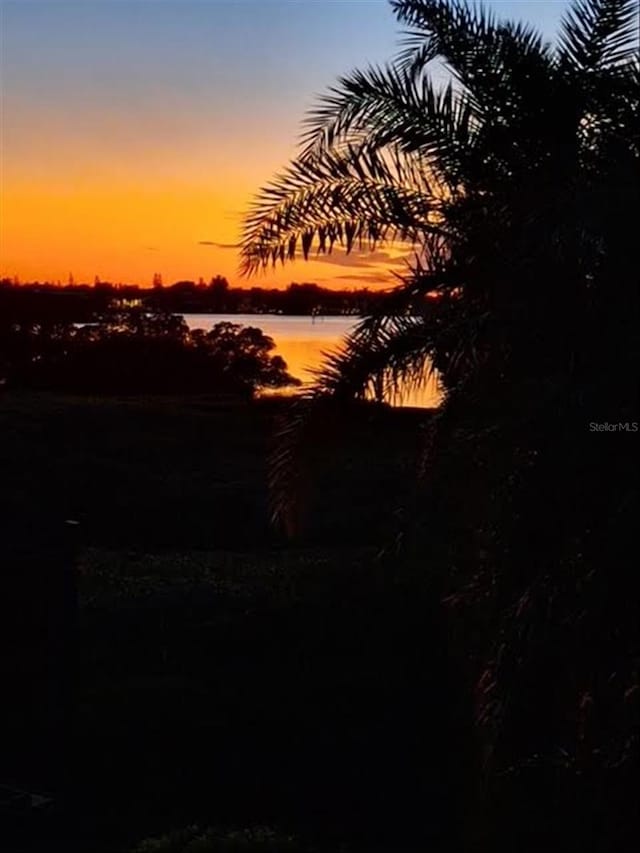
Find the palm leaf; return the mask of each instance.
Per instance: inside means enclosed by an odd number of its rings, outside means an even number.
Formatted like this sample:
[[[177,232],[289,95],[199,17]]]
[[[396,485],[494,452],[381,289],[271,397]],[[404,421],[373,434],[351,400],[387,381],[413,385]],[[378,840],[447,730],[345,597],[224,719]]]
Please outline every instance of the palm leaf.
[[[326,422],[337,423],[355,401],[369,399],[396,403],[405,394],[421,390],[429,383],[437,380],[434,357],[444,370],[463,376],[477,360],[476,341],[486,319],[485,315],[461,312],[458,306],[444,300],[426,303],[422,314],[394,316],[388,314],[365,318],[345,340],[339,350],[325,354],[325,361],[316,372],[314,386],[299,397],[278,428],[269,462],[269,486],[272,520],[293,535],[299,527],[305,502],[305,492],[309,478],[309,453],[323,441]]]
[[[634,60],[638,50],[638,0],[575,0],[564,17],[561,26],[561,37],[558,47],[558,55],[561,63],[575,70],[592,72],[611,68]]]
[[[491,11],[481,4],[447,0],[392,0],[391,5],[399,21],[412,27],[405,35],[403,51],[398,58],[401,65],[406,68],[423,67],[425,62],[437,57],[441,58],[462,86],[475,97],[477,107],[494,109],[496,102],[504,101],[504,97],[511,84],[513,71],[518,69],[523,73],[538,76],[548,70],[551,60],[550,49],[536,29],[521,23],[497,20]]]
[[[312,156],[340,145],[366,140],[369,146],[380,148],[396,141],[403,152],[420,151],[422,156],[438,174],[438,179],[455,186],[463,170],[464,154],[473,144],[474,131],[478,123],[469,99],[449,86],[438,90],[424,72],[390,66],[383,68],[371,67],[364,71],[357,71],[340,79],[338,86],[332,87],[306,119],[307,130],[303,138],[304,149],[301,156]]]
[[[432,374],[429,358],[434,345],[421,318],[389,318],[383,329],[372,335],[357,330],[348,337],[339,351],[325,354],[324,365],[317,371],[314,387],[301,396],[293,405],[288,415],[281,420],[274,439],[274,448],[269,461],[269,488],[272,522],[284,528],[289,536],[299,531],[305,504],[305,493],[309,479],[309,454],[325,439],[327,421],[334,424],[347,414],[353,402],[371,397],[393,396],[403,390],[422,387]]]
[[[405,49],[398,59],[399,66],[410,76],[423,66],[421,57],[437,57],[444,61],[455,81],[451,88],[459,109],[464,108],[472,118],[473,133],[460,161],[462,179],[457,179],[466,188],[496,188],[505,180],[512,181],[515,167],[525,171],[546,158],[549,110],[562,114],[562,109],[549,99],[549,81],[554,75],[554,57],[535,29],[519,23],[498,20],[483,6],[443,0],[396,0],[392,4],[398,19],[412,27],[405,42]]]
[[[350,252],[355,242],[361,246],[366,242],[371,248],[388,238],[418,242],[422,233],[442,230],[439,226],[440,201],[433,193],[418,156],[408,157],[392,147],[381,151],[364,144],[357,147],[348,146],[337,152],[323,152],[319,157],[298,159],[271,184],[262,190],[245,219],[241,253],[242,271],[246,275],[277,261],[293,260],[298,246],[306,259],[315,239],[319,252],[331,251],[336,241]]]

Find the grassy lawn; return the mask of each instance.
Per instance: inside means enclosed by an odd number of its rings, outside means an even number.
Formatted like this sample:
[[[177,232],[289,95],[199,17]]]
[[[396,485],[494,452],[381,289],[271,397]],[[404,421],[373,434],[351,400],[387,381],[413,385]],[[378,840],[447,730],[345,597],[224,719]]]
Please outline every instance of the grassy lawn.
[[[80,521],[83,541],[88,546],[130,550],[169,549],[191,551],[195,549],[243,551],[283,545],[267,521],[267,459],[277,418],[289,404],[288,400],[268,399],[250,404],[219,403],[207,398],[94,399],[29,394],[0,396],[0,464],[2,471],[0,502]],[[410,489],[414,477],[420,422],[425,416],[415,410],[378,411],[369,408],[336,435],[335,427],[326,442],[310,449],[315,470],[310,488],[313,494],[304,543],[323,546],[380,544],[390,529],[389,518]]]
[[[423,412],[364,408],[345,428],[333,429],[311,449],[306,525],[300,537],[290,541],[269,525],[266,473],[275,422],[289,402],[272,398],[250,404],[218,403],[212,399],[96,399],[14,394],[0,397],[0,504],[35,517],[78,520],[78,577],[81,607],[75,654],[75,712],[69,756],[73,808],[60,842],[66,851],[125,850],[138,839],[195,823],[233,827],[263,825],[338,839],[367,822],[357,815],[382,808],[380,773],[387,775],[412,746],[386,730],[397,702],[405,702],[407,650],[404,629],[393,620],[393,604],[378,598],[374,580],[379,550],[393,540],[396,509],[411,501]]]

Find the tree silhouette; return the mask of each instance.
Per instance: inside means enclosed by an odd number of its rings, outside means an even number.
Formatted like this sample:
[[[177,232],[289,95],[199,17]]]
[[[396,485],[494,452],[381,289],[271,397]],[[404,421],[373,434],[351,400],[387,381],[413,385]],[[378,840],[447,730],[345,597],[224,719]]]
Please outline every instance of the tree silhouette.
[[[38,314],[15,323],[15,316],[6,323],[0,323],[0,367],[9,387],[29,387],[90,393],[219,393],[248,397],[263,387],[276,388],[300,383],[289,374],[282,358],[271,354],[276,344],[258,329],[227,323],[216,324],[210,331],[190,330],[182,317],[171,314],[153,313],[144,310],[110,311],[95,322],[77,325],[61,317],[51,317],[48,323],[41,322],[42,310]]]
[[[242,258],[246,274],[296,255],[378,245],[391,238],[408,242],[415,250],[414,266],[376,314],[367,318],[326,363],[306,406],[299,406],[282,432],[272,468],[276,519],[288,517],[297,466],[316,417],[338,402],[369,394],[381,384],[387,400],[400,388],[423,383],[435,367],[445,390],[444,403],[428,429],[412,548],[405,554],[404,571],[445,598],[462,617],[454,629],[471,679],[477,686],[477,716],[484,726],[492,792],[522,838],[497,833],[492,850],[537,845],[552,837],[554,820],[571,841],[598,849],[629,832],[628,773],[638,741],[629,705],[638,694],[638,635],[628,601],[638,601],[632,566],[634,486],[628,472],[628,449],[619,441],[595,445],[588,424],[608,420],[631,425],[637,420],[636,382],[638,312],[632,211],[638,210],[638,107],[637,4],[628,0],[576,0],[566,14],[554,49],[532,27],[498,19],[484,7],[456,0],[391,0],[397,19],[408,27],[403,51],[395,62],[343,76],[308,117],[302,152],[257,198],[245,224]],[[437,59],[449,70],[449,82],[439,86],[430,72]],[[544,815],[534,833],[526,817],[529,807]]]

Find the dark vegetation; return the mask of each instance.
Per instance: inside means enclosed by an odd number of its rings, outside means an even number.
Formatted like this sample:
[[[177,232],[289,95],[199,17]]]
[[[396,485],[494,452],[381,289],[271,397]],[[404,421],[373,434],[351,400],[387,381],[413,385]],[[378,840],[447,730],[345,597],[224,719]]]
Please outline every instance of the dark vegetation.
[[[483,771],[476,790],[483,849],[494,851],[554,849],[625,850],[637,839],[638,729],[639,596],[634,556],[638,488],[629,463],[637,432],[638,298],[635,222],[640,200],[638,6],[634,0],[575,0],[566,12],[554,48],[533,27],[497,18],[488,8],[457,0],[391,0],[397,19],[408,28],[403,53],[388,65],[352,71],[336,83],[308,116],[300,155],[258,195],[246,222],[242,254],[247,274],[295,256],[400,238],[415,246],[416,260],[403,282],[349,338],[343,352],[329,361],[306,405],[298,407],[284,430],[272,470],[276,517],[291,531],[292,492],[316,416],[325,419],[345,402],[378,388],[388,398],[399,383],[420,384],[433,364],[439,371],[446,394],[424,442],[420,496],[401,552],[400,573],[424,602],[439,600],[468,683],[475,693],[475,713]],[[450,79],[444,86],[432,72],[436,62]]]
[[[0,314],[13,308],[19,308],[22,315],[30,308],[38,313],[45,304],[52,317],[59,311],[79,322],[84,322],[89,317],[113,307],[117,309],[135,306],[154,312],[181,314],[191,313],[256,314],[267,313],[293,315],[366,315],[383,302],[382,293],[363,287],[356,290],[327,289],[313,283],[293,283],[284,289],[257,287],[231,287],[226,279],[216,275],[208,282],[181,281],[165,286],[158,284],[152,288],[103,282],[88,284],[19,283],[11,279],[0,279]]]
[[[416,430],[426,413],[358,405],[309,461],[313,476],[307,496],[308,527],[295,543],[288,543],[268,525],[266,461],[276,421],[290,403],[274,399],[222,404],[214,397],[86,398],[12,392],[0,397],[1,514],[5,571],[15,569],[18,554],[30,573],[29,603],[15,619],[5,612],[3,619],[24,642],[26,620],[60,554],[60,533],[47,533],[55,520],[74,519],[80,598],[79,622],[73,643],[74,711],[63,749],[44,767],[41,754],[25,760],[38,729],[33,720],[3,731],[3,771],[23,786],[66,794],[68,806],[58,799],[56,816],[43,818],[40,838],[33,816],[11,839],[10,851],[126,851],[136,840],[195,824],[219,827],[220,836],[263,825],[282,836],[297,835],[301,849],[336,850],[341,842],[356,850],[397,833],[395,820],[412,821],[422,812],[410,802],[412,784],[403,774],[413,766],[413,746],[404,725],[421,710],[404,692],[412,687],[403,674],[421,652],[407,646],[410,613],[402,603],[402,622],[389,618],[391,604],[377,589],[377,554],[394,538],[396,508],[410,499],[417,446]],[[440,734],[453,725],[451,703],[430,705],[429,715]],[[439,750],[431,755],[435,801],[445,792]],[[439,646],[430,664],[441,697],[446,690]],[[415,614],[427,642],[432,628]],[[404,708],[402,726],[394,718],[399,706]],[[386,773],[393,773],[393,792],[387,788]],[[372,471],[371,455],[381,460]]]
[[[48,313],[48,299],[39,305],[37,297],[25,305],[20,299],[0,318],[0,376],[7,388],[28,388],[100,394],[171,393],[216,393],[220,395],[252,396],[258,388],[277,388],[299,384],[298,380],[288,374],[282,357],[270,354],[276,344],[259,329],[225,322],[218,323],[209,331],[189,329],[182,317],[169,314],[150,313],[140,308],[88,316],[88,322],[75,323],[60,309],[71,307],[62,302],[55,312]]]

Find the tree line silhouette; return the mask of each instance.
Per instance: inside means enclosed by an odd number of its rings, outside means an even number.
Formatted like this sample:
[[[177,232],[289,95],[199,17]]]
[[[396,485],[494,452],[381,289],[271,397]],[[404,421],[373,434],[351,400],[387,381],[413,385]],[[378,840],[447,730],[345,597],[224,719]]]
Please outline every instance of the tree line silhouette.
[[[364,316],[372,312],[383,303],[383,292],[364,288],[356,290],[326,288],[313,283],[292,283],[285,289],[254,287],[231,287],[225,277],[216,276],[207,283],[201,278],[198,282],[183,280],[164,287],[158,278],[153,288],[144,288],[137,285],[118,285],[97,280],[92,285],[71,283],[63,285],[35,282],[22,283],[10,278],[0,279],[0,313],[20,307],[23,312],[52,316],[61,311],[79,322],[85,321],[96,311],[119,310],[128,306],[142,307],[150,311],[182,314],[189,313],[257,314],[264,313],[305,316],[318,315],[349,315]]]

